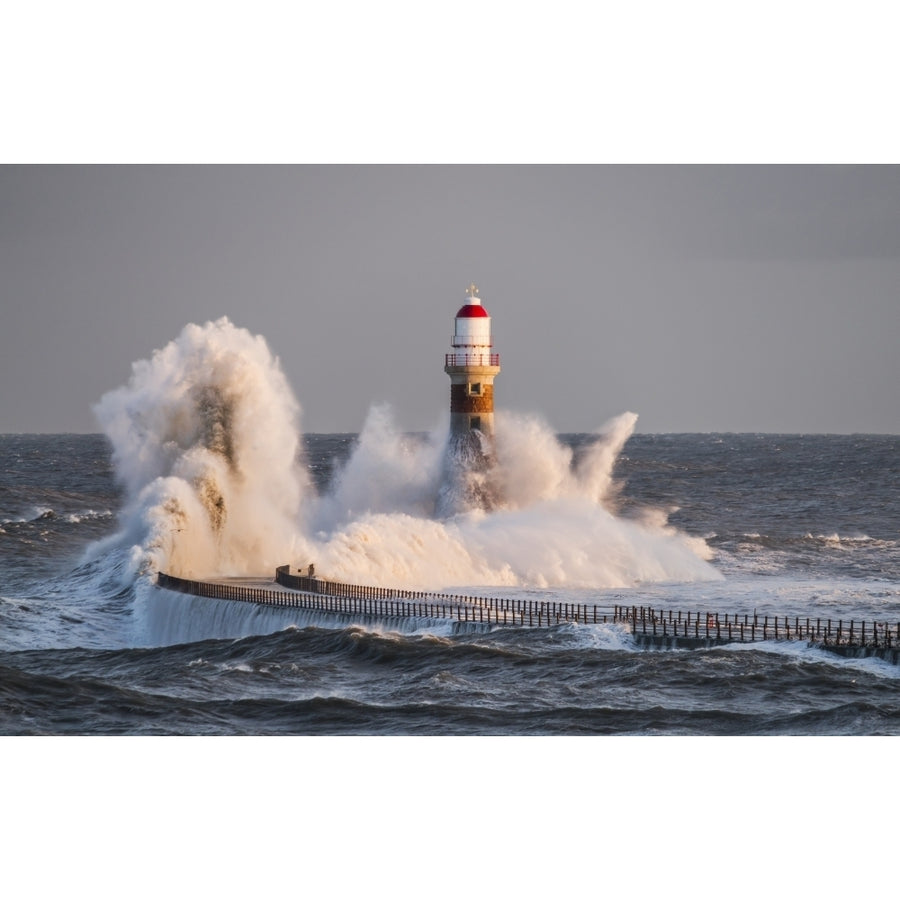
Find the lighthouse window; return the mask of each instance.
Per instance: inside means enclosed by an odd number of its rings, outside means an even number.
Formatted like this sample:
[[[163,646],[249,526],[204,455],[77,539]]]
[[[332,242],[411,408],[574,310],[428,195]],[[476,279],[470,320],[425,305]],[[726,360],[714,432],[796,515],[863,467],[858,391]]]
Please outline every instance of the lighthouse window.
[[[470,394],[475,395],[481,395],[481,383],[473,383],[469,385],[469,390]]]
[[[470,417],[470,430],[480,430],[481,422],[479,417]]]

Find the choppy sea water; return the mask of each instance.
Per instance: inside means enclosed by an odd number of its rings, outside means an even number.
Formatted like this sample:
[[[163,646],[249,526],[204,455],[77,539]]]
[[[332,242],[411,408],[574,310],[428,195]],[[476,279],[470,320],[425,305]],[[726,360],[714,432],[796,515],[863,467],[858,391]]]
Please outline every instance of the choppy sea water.
[[[7,735],[477,735],[481,736],[670,735],[896,735],[900,730],[900,668],[877,659],[846,660],[802,644],[770,643],[688,651],[638,650],[620,627],[571,625],[462,634],[426,628],[402,633],[363,622],[338,628],[326,619],[300,625],[278,616],[223,616],[215,601],[170,594],[154,587],[152,573],[133,574],[121,551],[97,552],[98,543],[118,530],[122,499],[106,438],[99,435],[0,435],[0,732]],[[886,436],[701,435],[631,435],[616,462],[617,516],[626,519],[646,509],[666,510],[669,527],[706,541],[717,578],[682,582],[648,582],[610,588],[485,585],[482,592],[494,596],[538,596],[575,602],[646,604],[667,608],[900,621],[900,438]],[[309,435],[305,439],[309,472],[323,493],[359,441],[356,435]],[[560,442],[575,449],[591,440],[587,435],[564,435]],[[184,610],[184,640],[170,625]],[[168,622],[165,640],[157,638],[162,609]]]

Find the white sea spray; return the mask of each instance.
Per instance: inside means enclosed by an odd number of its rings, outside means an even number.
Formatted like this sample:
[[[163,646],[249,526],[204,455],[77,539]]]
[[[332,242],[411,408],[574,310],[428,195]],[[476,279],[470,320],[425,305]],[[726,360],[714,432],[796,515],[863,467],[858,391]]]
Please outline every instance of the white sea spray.
[[[718,578],[704,540],[684,535],[668,525],[664,511],[633,520],[616,515],[615,461],[634,429],[638,416],[627,412],[598,428],[592,441],[575,455],[538,417],[496,413],[494,457],[479,475],[479,488],[490,504],[471,503],[477,491],[446,505],[449,437],[446,417],[424,438],[400,433],[387,406],[372,407],[350,458],[321,495],[312,488],[301,450],[300,408],[278,362],[263,340],[223,318],[202,326],[188,325],[176,339],[146,360],[135,363],[128,384],[104,396],[94,410],[113,446],[113,462],[125,495],[118,534],[106,543],[130,543],[133,565],[137,571],[165,570],[191,578],[215,575],[270,575],[277,565],[305,566],[314,561],[319,575],[343,581],[412,588],[476,585],[622,587],[644,582],[700,581]]]
[[[116,476],[126,492],[121,518],[124,536],[138,547],[137,562],[140,568],[171,568],[190,576],[201,574],[238,574],[270,568],[299,551],[304,503],[312,491],[302,458],[299,427],[300,411],[279,365],[263,340],[221,318],[204,326],[188,325],[180,336],[146,360],[135,363],[129,384],[105,395],[94,411],[111,442]]]

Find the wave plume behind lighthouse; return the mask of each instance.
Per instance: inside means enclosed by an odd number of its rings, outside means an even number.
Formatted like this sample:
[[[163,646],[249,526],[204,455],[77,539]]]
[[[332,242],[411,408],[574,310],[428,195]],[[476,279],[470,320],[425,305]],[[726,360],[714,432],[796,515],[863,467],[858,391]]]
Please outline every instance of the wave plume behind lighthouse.
[[[416,437],[397,430],[388,406],[374,407],[348,456],[323,487],[314,488],[305,465],[299,425],[299,405],[264,339],[222,320],[186,327],[179,337],[148,360],[136,363],[130,383],[105,396],[95,411],[113,445],[114,464],[125,493],[118,534],[103,543],[123,550],[135,570],[151,573],[160,569],[191,578],[214,574],[267,575],[276,564],[315,565],[318,575],[341,581],[418,589],[440,589],[452,586],[621,587],[637,583],[719,579],[705,542],[667,526],[665,510],[638,519],[616,516],[613,472],[616,456],[632,432],[637,417],[628,412],[602,428],[579,454],[560,442],[541,418],[491,412],[490,428],[453,429],[445,414],[430,434]],[[446,494],[448,447],[464,447],[463,439],[476,441],[487,466],[470,470],[490,497],[489,504],[460,502],[455,513],[435,515]]]

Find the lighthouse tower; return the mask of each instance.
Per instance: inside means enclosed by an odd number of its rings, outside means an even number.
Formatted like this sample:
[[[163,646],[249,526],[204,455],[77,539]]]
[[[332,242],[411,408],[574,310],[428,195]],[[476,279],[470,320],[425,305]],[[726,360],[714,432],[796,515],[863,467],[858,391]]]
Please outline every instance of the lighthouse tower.
[[[493,436],[493,378],[500,372],[499,355],[492,352],[491,318],[478,296],[478,288],[471,283],[467,290],[467,301],[456,314],[454,331],[451,341],[451,352],[445,355],[445,371],[451,378],[451,434],[458,435],[472,431],[479,431],[489,438]]]

